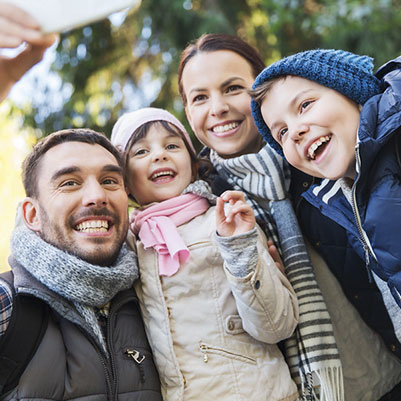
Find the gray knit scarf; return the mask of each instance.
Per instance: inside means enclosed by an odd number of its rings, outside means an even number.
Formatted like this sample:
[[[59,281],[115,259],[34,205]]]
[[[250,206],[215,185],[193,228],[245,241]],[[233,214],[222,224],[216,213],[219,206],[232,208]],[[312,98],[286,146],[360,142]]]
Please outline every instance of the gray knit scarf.
[[[218,156],[214,150],[210,151],[210,159],[219,174],[224,178],[236,189],[244,191],[248,196],[255,211],[255,215],[260,218],[266,210],[270,210],[277,228],[286,274],[296,293],[299,303],[299,323],[293,336],[285,341],[286,357],[292,376],[299,386],[302,396],[302,400],[343,401],[344,396],[342,368],[330,318],[324,299],[318,286],[305,244],[294,212],[291,203],[287,196],[290,180],[289,168],[283,158],[267,145],[256,154],[249,154],[230,159],[224,159]],[[314,374],[320,379],[320,396],[315,393],[313,380]],[[270,213],[262,219],[270,219]]]
[[[94,265],[59,249],[41,239],[36,233],[24,226],[20,226],[14,229],[11,239],[11,251],[17,262],[21,265],[35,278],[46,287],[62,297],[72,302],[78,313],[86,323],[82,325],[86,330],[90,332],[99,343],[107,355],[106,348],[101,330],[95,312],[95,308],[100,308],[112,300],[117,293],[133,286],[134,281],[138,276],[137,258],[135,254],[124,245],[121,250],[114,265],[105,267]],[[59,312],[56,303],[51,305]]]

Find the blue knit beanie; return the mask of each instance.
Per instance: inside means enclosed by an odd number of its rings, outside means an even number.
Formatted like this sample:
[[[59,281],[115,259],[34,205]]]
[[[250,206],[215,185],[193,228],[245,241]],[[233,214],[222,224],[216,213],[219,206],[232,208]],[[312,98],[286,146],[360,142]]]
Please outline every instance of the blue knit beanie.
[[[282,59],[265,68],[257,77],[253,85],[252,89],[256,89],[259,85],[276,77],[290,75],[302,77],[318,83],[322,85],[335,90],[358,103],[362,105],[371,97],[381,92],[380,80],[373,75],[373,59],[367,56],[361,56],[342,50],[333,50],[317,49],[298,53]],[[251,104],[253,117],[259,132],[267,143],[280,154],[283,155],[282,148],[273,138],[269,129],[265,123],[261,114],[260,106],[256,101],[252,100]]]

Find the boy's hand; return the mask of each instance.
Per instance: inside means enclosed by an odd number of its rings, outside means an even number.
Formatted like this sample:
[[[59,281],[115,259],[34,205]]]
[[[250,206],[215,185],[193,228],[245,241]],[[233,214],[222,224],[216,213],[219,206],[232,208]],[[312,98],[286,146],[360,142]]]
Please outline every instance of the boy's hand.
[[[29,14],[15,6],[6,2],[0,1],[0,48],[15,48],[26,42],[26,49],[12,59],[4,56],[0,56],[0,101],[6,97],[13,84],[19,80],[24,74],[28,70],[42,59],[44,52],[57,39],[57,35],[51,34],[44,35],[40,32],[40,28],[38,24]]]
[[[255,227],[256,221],[252,207],[245,202],[244,194],[240,191],[226,191],[217,199],[216,208],[216,229],[219,236],[226,237],[241,234],[251,230]],[[229,203],[227,208],[225,213],[224,203]]]

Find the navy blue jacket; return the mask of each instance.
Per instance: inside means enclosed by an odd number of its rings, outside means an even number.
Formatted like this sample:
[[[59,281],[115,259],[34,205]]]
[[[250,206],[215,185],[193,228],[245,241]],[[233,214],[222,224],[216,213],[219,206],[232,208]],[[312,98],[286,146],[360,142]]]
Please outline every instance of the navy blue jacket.
[[[290,190],[294,206],[300,226],[304,235],[315,247],[326,262],[331,271],[335,275],[347,298],[358,311],[365,323],[381,336],[387,346],[397,357],[401,358],[401,345],[395,336],[393,326],[383,302],[381,294],[374,281],[370,279],[364,258],[357,254],[352,244],[356,240],[344,228],[328,217],[324,215],[315,207],[306,201],[302,194],[306,189],[320,181],[295,169],[291,168],[291,186]]]
[[[372,269],[381,278],[387,282],[396,301],[401,305],[401,249],[400,245],[401,231],[401,185],[400,140],[397,134],[401,132],[401,56],[380,68],[376,74],[383,82],[384,92],[369,99],[364,106],[361,113],[361,120],[358,134],[359,142],[356,149],[358,170],[353,188],[353,207],[345,198],[337,181],[323,180],[311,186],[302,196],[316,208],[308,211],[309,206],[301,201],[302,208],[297,207],[302,228],[308,229],[307,236],[314,236],[327,243],[327,229],[317,228],[317,220],[313,221],[311,216],[317,217],[319,211],[342,226],[344,230],[343,239],[348,242],[347,246],[352,246],[363,262],[365,267],[344,267],[343,273],[334,272],[348,294],[353,291],[354,284],[345,282],[345,278],[366,276],[366,269]],[[338,259],[339,253],[320,251],[333,270],[332,259]],[[366,306],[356,305],[362,315],[376,297],[367,296],[365,300]],[[337,229],[337,234],[328,240],[329,244],[336,243],[341,236]],[[294,179],[295,196],[300,187]],[[366,321],[377,331],[374,322]],[[350,252],[345,245],[343,255]],[[397,342],[392,348],[400,346]],[[310,218],[309,222],[301,221]],[[345,272],[349,269],[352,275]]]
[[[397,303],[401,306],[401,248],[400,244],[401,232],[401,168],[400,155],[401,111],[401,57],[384,65],[377,73],[387,87],[384,92],[369,99],[362,109],[358,136],[359,140],[356,148],[357,172],[353,188],[353,199],[352,206],[345,198],[337,181],[323,180],[319,186],[312,186],[304,195],[309,202],[319,208],[321,212],[339,223],[355,238],[353,244],[357,253],[364,256],[369,267],[381,278],[387,282]]]

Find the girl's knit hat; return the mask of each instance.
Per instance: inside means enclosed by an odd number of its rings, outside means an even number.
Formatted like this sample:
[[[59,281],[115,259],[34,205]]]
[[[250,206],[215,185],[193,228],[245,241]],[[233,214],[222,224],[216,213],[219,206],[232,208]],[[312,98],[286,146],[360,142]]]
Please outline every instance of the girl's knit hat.
[[[112,130],[111,140],[112,144],[120,149],[120,150],[125,151],[128,143],[132,135],[136,129],[148,122],[155,121],[165,121],[170,123],[176,127],[181,131],[192,151],[196,154],[196,152],[191,141],[190,137],[182,123],[170,113],[164,109],[148,107],[149,108],[144,108],[123,114],[117,121]]]
[[[322,85],[335,90],[358,103],[362,105],[371,97],[381,92],[380,80],[373,75],[373,59],[367,56],[361,56],[343,50],[323,49],[316,49],[295,54],[280,60],[267,67],[257,76],[252,89],[256,89],[260,85],[265,82],[277,77],[289,75],[297,76],[314,81]],[[273,138],[269,129],[265,123],[261,114],[260,106],[256,101],[252,100],[251,104],[253,117],[259,132],[267,143],[274,149],[283,155],[281,147]]]

